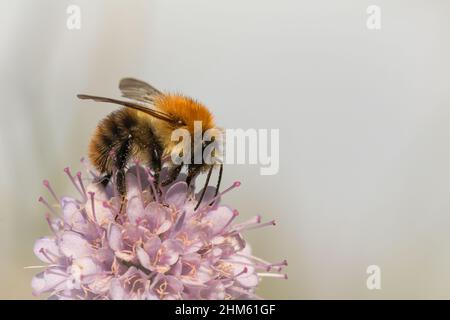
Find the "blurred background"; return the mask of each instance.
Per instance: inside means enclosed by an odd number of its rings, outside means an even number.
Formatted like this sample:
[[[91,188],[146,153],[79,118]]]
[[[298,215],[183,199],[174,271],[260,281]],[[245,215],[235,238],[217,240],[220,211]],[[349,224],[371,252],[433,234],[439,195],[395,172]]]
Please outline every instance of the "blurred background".
[[[280,172],[273,176],[261,176],[257,165],[230,165],[225,168],[224,187],[239,179],[243,184],[240,189],[227,195],[224,201],[240,211],[242,220],[256,214],[278,221],[277,227],[247,233],[256,255],[272,261],[288,259],[289,280],[265,279],[257,292],[265,298],[284,299],[450,298],[450,42],[450,1],[396,0],[289,1],[133,0],[62,1],[0,0],[0,81],[1,105],[0,128],[0,253],[0,299],[32,299],[30,281],[37,271],[23,268],[38,263],[31,250],[35,239],[50,233],[44,218],[45,209],[36,201],[40,195],[48,195],[40,182],[48,178],[59,194],[75,194],[62,169],[69,165],[73,171],[83,170],[78,160],[86,154],[88,141],[98,121],[116,107],[85,102],[76,99],[77,92],[119,97],[117,85],[120,78],[130,76],[142,79],[163,90],[180,91],[197,98],[211,108],[220,125],[226,128],[251,128],[280,129]],[[381,290],[368,290],[366,268],[373,263],[381,268]],[[381,7],[381,30],[369,30],[366,25],[368,5]],[[69,5],[78,5],[81,10],[81,30],[69,30],[66,26]]]

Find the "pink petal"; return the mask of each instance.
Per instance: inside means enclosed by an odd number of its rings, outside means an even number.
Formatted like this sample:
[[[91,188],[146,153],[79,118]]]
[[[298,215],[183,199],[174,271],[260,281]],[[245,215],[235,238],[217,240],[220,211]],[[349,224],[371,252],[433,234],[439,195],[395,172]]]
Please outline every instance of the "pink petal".
[[[44,278],[44,272],[42,272],[37,274],[32,278],[31,285],[33,291],[33,295],[39,295],[42,293],[46,291],[46,282]]]
[[[111,277],[107,276],[104,277],[96,277],[93,282],[92,282],[88,285],[91,290],[95,293],[105,294],[110,288],[110,285]]]
[[[79,234],[71,231],[66,231],[62,236],[60,240],[59,245],[61,252],[67,257],[78,258],[91,255],[94,251],[88,241]]]
[[[212,186],[207,186],[206,189],[206,191],[199,207],[203,207],[210,204],[211,202],[214,197],[216,190],[216,188]],[[197,199],[195,204],[197,204],[198,199],[199,199],[202,192],[202,190],[200,190],[195,196],[196,200]],[[218,200],[215,202],[218,203]]]
[[[215,281],[213,282],[208,284],[208,288],[204,289],[201,290],[200,294],[203,299],[212,300],[223,300],[225,297],[225,288],[223,284],[219,281]]]
[[[184,253],[188,254],[190,253],[194,253],[201,249],[203,246],[203,244],[201,240],[199,240],[192,242],[191,244],[184,249]]]
[[[188,186],[187,186],[186,182],[182,181],[181,181],[174,183],[167,191],[165,195],[164,202],[167,204],[172,205],[176,208],[178,209],[182,208],[186,201],[187,197]]]
[[[33,294],[36,295],[52,290],[62,290],[65,288],[65,284],[67,279],[67,275],[59,268],[50,268],[43,272],[42,272],[33,277],[32,282]]]
[[[168,275],[170,276],[165,276],[165,278],[163,278],[167,281],[168,291],[169,291],[173,293],[178,293],[182,291],[183,289],[183,285],[181,281],[175,277]]]
[[[123,247],[122,236],[121,230],[119,226],[115,224],[110,224],[108,230],[107,236],[108,240],[108,243],[112,250],[116,251],[120,251]]]
[[[137,182],[137,176],[130,172],[127,172],[126,177],[126,191],[127,189],[126,197],[128,201],[132,199],[133,198],[139,197],[141,192],[139,188],[139,186]]]
[[[111,280],[110,289],[110,298],[113,300],[122,300],[126,299],[126,293],[119,279],[115,278]]]
[[[128,262],[133,260],[135,256],[132,254],[128,252],[120,251],[115,251],[115,256],[120,259]]]
[[[73,261],[73,265],[77,265],[81,270],[81,275],[83,276],[87,276],[96,274],[100,272],[101,272],[101,267],[95,260],[90,257],[83,257],[85,258],[80,258]]]
[[[135,197],[127,201],[127,209],[126,209],[128,217],[130,222],[134,224],[138,224],[139,221],[145,217],[145,213],[143,205],[141,199],[137,197]]]
[[[208,212],[204,219],[210,224],[212,234],[214,235],[218,234],[223,231],[234,215],[234,211],[229,208],[225,206],[220,206],[213,210]]]
[[[87,189],[88,199],[86,205],[86,211],[87,215],[92,221],[96,221],[99,225],[103,225],[114,221],[114,215],[109,208],[106,208],[103,204],[109,200],[109,198],[106,193],[101,184],[95,183],[91,183],[93,184],[88,185]],[[92,207],[90,192],[94,192],[94,200],[95,216]]]
[[[35,255],[42,261],[46,263],[55,263],[58,258],[59,257],[60,257],[59,249],[54,238],[50,238],[44,237],[45,238],[41,238],[36,241],[33,250]]]
[[[224,260],[224,261],[231,264],[233,267],[233,275],[236,275],[242,273],[245,269],[247,270],[246,274],[250,274],[255,272],[255,269],[252,262],[247,258],[240,256],[233,255],[231,258],[234,261],[239,262],[241,263],[228,262],[230,261]]]
[[[127,192],[126,196],[128,201],[127,202],[127,214],[129,219],[132,224],[137,224],[140,219],[144,218],[144,209],[141,197],[141,192],[137,183],[137,179],[135,175],[131,173],[126,174]]]
[[[170,229],[172,225],[171,221],[167,220],[166,220],[155,230],[155,234],[159,235],[163,233],[164,233]]]
[[[145,250],[149,255],[149,256],[154,257],[161,246],[161,241],[159,237],[155,236],[150,238],[144,243],[144,246],[143,246]]]
[[[252,273],[248,274],[247,272],[236,278],[236,282],[237,282],[241,285],[248,288],[255,287],[258,285],[259,281],[259,280],[256,274]]]
[[[145,209],[145,213],[150,229],[153,233],[160,234],[166,231],[170,228],[172,224],[170,220],[168,220],[169,212],[167,208],[155,202],[150,202]]]
[[[162,254],[159,260],[159,264],[170,266],[174,264],[178,261],[179,256],[182,252],[182,248],[180,242],[177,240],[170,239],[165,241],[164,241],[162,245],[161,246],[161,250]]]
[[[153,270],[154,269],[151,264],[150,258],[146,251],[141,247],[137,247],[136,252],[138,259],[141,265],[145,268],[149,270]]]
[[[144,298],[147,300],[160,300],[159,296],[155,294],[153,290],[149,290],[144,294]]]
[[[61,204],[64,221],[69,225],[72,226],[75,224],[84,224],[86,221],[81,212],[79,204],[73,199],[69,197],[63,197],[61,200]]]

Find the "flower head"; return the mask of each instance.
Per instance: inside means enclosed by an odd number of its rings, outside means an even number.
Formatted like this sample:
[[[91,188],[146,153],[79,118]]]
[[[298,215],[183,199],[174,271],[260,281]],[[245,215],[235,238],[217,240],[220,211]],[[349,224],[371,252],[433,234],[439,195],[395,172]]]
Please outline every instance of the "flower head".
[[[58,197],[46,180],[44,184],[58,204],[52,207],[42,196],[40,200],[51,212],[45,216],[54,235],[38,239],[34,246],[34,253],[45,265],[45,270],[32,278],[33,294],[37,295],[48,292],[51,298],[62,299],[249,299],[258,298],[254,291],[263,276],[287,278],[281,269],[288,264],[285,260],[279,263],[269,263],[252,255],[249,246],[241,234],[247,230],[275,224],[274,220],[263,224],[259,216],[238,224],[234,222],[239,212],[219,203],[223,194],[239,186],[238,182],[214,197],[215,189],[208,186],[203,199],[196,210],[200,192],[195,194],[194,189],[185,183],[182,176],[168,187],[160,188],[155,185],[151,170],[137,164],[126,172],[127,192],[125,202],[119,194],[113,181],[105,188],[99,183],[96,175],[86,183],[81,174],[72,175],[69,169],[64,170],[80,194],[78,198]]]

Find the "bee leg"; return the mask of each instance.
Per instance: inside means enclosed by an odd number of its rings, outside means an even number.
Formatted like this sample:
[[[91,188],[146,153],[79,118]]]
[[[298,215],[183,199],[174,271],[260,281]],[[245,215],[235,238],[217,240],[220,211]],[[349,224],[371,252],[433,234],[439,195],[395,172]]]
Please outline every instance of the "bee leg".
[[[98,182],[99,183],[105,188],[106,188],[106,187],[110,181],[111,180],[111,176],[113,175],[110,174],[106,174],[103,176],[99,177]]]
[[[164,186],[166,186],[170,184],[174,181],[176,180],[180,173],[183,166],[182,162],[181,164],[176,167],[170,171],[169,176],[166,180],[162,181],[161,185]]]
[[[204,188],[203,188],[199,199],[195,208],[194,209],[195,212],[199,207],[204,196],[210,180],[213,168],[213,166],[211,166],[208,172],[207,177],[206,179]]]
[[[214,198],[218,195],[221,182],[222,178],[223,170],[223,164],[221,164],[220,167],[219,171],[218,180],[216,186],[215,195],[214,193]],[[215,201],[214,201],[210,203],[210,207],[211,206],[213,205]]]
[[[192,180],[198,175],[200,171],[200,167],[194,166],[189,166],[188,169],[188,173],[186,178],[186,182],[188,185],[190,187]]]
[[[116,183],[119,194],[121,198],[120,201],[120,205],[119,214],[122,214],[126,201],[126,186],[125,173],[124,169],[122,169],[116,172]],[[117,221],[118,215],[115,218]]]
[[[162,148],[157,144],[155,143],[151,145],[150,158],[151,160],[149,165],[153,171],[154,178],[154,182],[158,189],[159,193],[162,193],[159,187],[160,187],[159,181],[160,179],[160,173],[162,166],[161,158],[162,150]]]
[[[116,153],[116,158],[115,163],[116,169],[115,180],[117,189],[120,196],[121,197],[119,214],[121,214],[124,208],[126,201],[126,180],[125,169],[130,153],[131,142],[132,144],[131,138],[129,138],[123,142],[118,149]],[[117,215],[116,218],[117,220]]]

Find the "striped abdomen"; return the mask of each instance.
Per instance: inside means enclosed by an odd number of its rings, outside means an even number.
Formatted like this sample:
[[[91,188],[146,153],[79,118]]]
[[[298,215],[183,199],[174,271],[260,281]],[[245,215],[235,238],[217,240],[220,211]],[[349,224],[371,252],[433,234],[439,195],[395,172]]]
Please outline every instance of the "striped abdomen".
[[[153,168],[155,172],[159,172],[161,165],[161,157],[163,149],[161,145],[160,140],[154,131],[151,124],[148,120],[137,115],[137,111],[124,108],[111,113],[99,123],[91,140],[89,148],[89,157],[91,162],[105,177],[107,182],[112,175],[117,171],[117,184],[120,192],[125,194],[124,170],[128,162],[132,159],[136,159]]]

